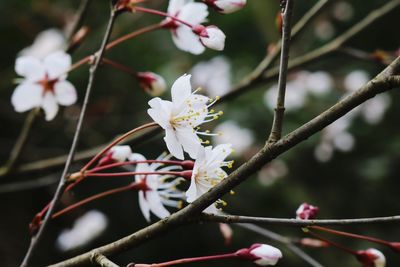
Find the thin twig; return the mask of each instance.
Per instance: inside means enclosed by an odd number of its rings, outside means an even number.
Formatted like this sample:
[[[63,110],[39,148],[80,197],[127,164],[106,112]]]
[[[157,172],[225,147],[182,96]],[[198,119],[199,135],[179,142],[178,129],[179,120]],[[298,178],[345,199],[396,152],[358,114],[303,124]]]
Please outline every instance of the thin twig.
[[[268,225],[274,225],[296,227],[301,227],[322,225],[327,226],[350,225],[379,224],[377,223],[389,223],[400,222],[400,215],[393,216],[379,217],[366,218],[348,219],[325,219],[313,220],[291,219],[280,218],[258,217],[245,216],[227,215],[217,215],[203,214],[197,218],[193,218],[193,220],[218,222],[225,223],[250,223]]]
[[[280,58],[279,74],[278,83],[278,89],[277,102],[275,110],[273,122],[270,134],[267,142],[275,142],[281,138],[283,123],[284,114],[285,108],[285,97],[287,77],[289,57],[289,53],[291,33],[291,23],[294,0],[286,0],[284,9],[281,15],[283,16],[282,33],[282,46]]]
[[[78,30],[82,24],[83,20],[86,16],[89,6],[92,0],[81,0],[80,4],[74,17],[74,18],[73,22],[69,25],[68,29],[66,29],[66,33],[67,39],[69,43],[67,50],[69,53],[70,51],[71,45],[74,45],[71,42],[74,35]]]
[[[372,80],[318,116],[289,134],[275,143],[268,143],[256,154],[248,161],[233,172],[226,178],[209,191],[204,194],[195,201],[183,209],[162,220],[121,239],[104,246],[95,249],[95,251],[105,255],[112,255],[136,246],[176,226],[185,222],[190,218],[198,214],[225,194],[250,177],[257,171],[270,161],[313,135],[364,102],[378,94],[400,86],[400,76],[391,76],[400,73],[400,56]],[[54,265],[60,267],[81,265],[88,262],[91,253],[85,253]]]
[[[289,238],[282,236],[276,233],[266,229],[253,224],[246,223],[244,224],[240,223],[242,224],[236,224],[239,226],[264,236],[270,239],[283,244],[286,245],[289,250],[312,266],[315,267],[323,267],[323,265],[322,265],[310,256],[297,246],[291,242]]]
[[[103,255],[98,253],[94,252],[91,257],[91,262],[102,267],[118,267],[120,266],[116,264]]]
[[[35,122],[37,117],[40,112],[40,108],[38,107],[30,111],[24,123],[21,131],[11,151],[9,158],[6,163],[5,165],[0,168],[0,177],[6,175],[11,172],[14,168],[21,155],[22,152],[27,142],[30,135],[29,134]]]
[[[65,188],[66,184],[66,177],[73,159],[79,139],[85,115],[89,100],[90,95],[94,82],[95,77],[102,58],[107,44],[112,31],[116,16],[116,12],[114,8],[115,7],[111,7],[110,18],[102,42],[101,47],[96,54],[95,62],[91,67],[89,71],[90,73],[85,96],[82,106],[69,154],[62,174],[56,191],[52,200],[48,211],[36,235],[31,238],[31,242],[27,252],[23,261],[20,267],[26,267],[29,263],[32,256],[42,236],[60,198]]]
[[[11,183],[0,185],[0,194],[12,193],[22,191],[35,189],[48,186],[53,185],[57,183],[59,179],[58,174],[51,174],[46,176],[38,178],[20,182]]]

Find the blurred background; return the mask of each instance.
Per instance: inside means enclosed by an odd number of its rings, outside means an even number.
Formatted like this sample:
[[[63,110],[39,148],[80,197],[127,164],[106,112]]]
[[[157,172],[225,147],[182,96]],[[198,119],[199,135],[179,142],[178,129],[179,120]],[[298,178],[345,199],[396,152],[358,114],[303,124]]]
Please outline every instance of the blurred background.
[[[400,182],[397,169],[400,156],[399,114],[400,110],[399,92],[394,90],[376,97],[269,164],[235,190],[236,194],[223,199],[229,203],[223,210],[233,214],[289,218],[295,217],[295,212],[300,203],[307,202],[320,207],[319,218],[353,218],[396,215],[400,209],[399,194]],[[250,0],[244,9],[229,15],[222,15],[210,10],[209,22],[218,26],[228,35],[224,52],[207,51],[198,57],[178,50],[174,45],[168,31],[160,30],[126,42],[106,54],[108,58],[139,71],[154,71],[165,78],[169,87],[182,73],[193,73],[193,86],[202,86],[210,96],[223,95],[255,68],[280,37],[276,19],[279,9],[278,0]],[[361,58],[338,53],[322,58],[303,68],[291,71],[288,79],[287,104],[284,133],[288,133],[317,115],[376,75],[397,52],[400,43],[398,8],[374,23],[346,44],[347,49]],[[38,35],[46,33],[52,45],[62,47],[64,42],[62,33],[71,21],[80,1],[76,0],[22,0],[0,2],[0,33],[2,37],[0,59],[0,159],[2,164],[6,161],[28,113],[16,113],[10,101],[17,76],[14,70],[15,59],[22,50],[38,41]],[[36,267],[62,260],[116,240],[148,225],[138,207],[137,192],[128,192],[97,201],[52,221],[35,260]],[[79,151],[108,142],[117,135],[151,120],[146,113],[149,97],[132,77],[108,66],[99,69],[79,145]],[[51,199],[63,166],[42,171],[15,173],[0,177],[0,261],[2,266],[18,266],[29,244],[29,223],[35,214]],[[234,225],[231,245],[226,245],[217,224],[201,224],[182,227],[171,231],[136,248],[111,258],[121,265],[134,261],[148,263],[187,257],[229,252],[256,243],[269,243],[282,249],[284,256],[278,266],[309,266],[279,243]],[[271,125],[276,93],[276,81],[259,85],[239,97],[226,102],[216,109],[224,111],[224,115],[209,126],[225,134],[212,140],[213,144],[231,142],[236,150],[234,167],[239,166],[263,146]],[[47,123],[41,114],[33,127],[19,164],[23,164],[67,154],[70,146],[88,77],[86,65],[71,73],[68,79],[76,86],[79,97],[77,104],[61,109],[55,119]],[[388,2],[380,0],[333,1],[317,16],[292,44],[291,56],[296,57],[328,43],[362,19],[370,12]],[[72,56],[74,62],[92,53],[99,47],[108,15],[108,1],[92,1],[83,24],[91,29],[88,35]],[[74,195],[62,200],[66,204],[102,191],[129,183],[133,178],[128,177],[119,179],[89,179],[74,190]],[[158,16],[140,14],[124,14],[118,18],[111,39],[161,20]],[[325,266],[361,266],[353,257],[333,248],[315,249],[304,249]],[[340,229],[400,242],[400,228],[394,224],[344,227]],[[354,249],[378,248],[385,253],[389,266],[400,266],[400,256],[383,247],[350,239],[331,236],[332,239]],[[135,144],[132,149],[150,158],[156,158],[166,147],[159,135],[148,140]],[[299,229],[284,227],[268,227],[268,229],[295,239],[308,236]],[[298,21],[317,1],[299,1],[295,2],[294,21]],[[222,261],[189,265],[191,266],[253,266],[248,262]],[[167,1],[149,0],[146,5],[166,11]],[[72,170],[79,170],[82,162],[73,165]],[[168,90],[162,97],[169,100],[171,94]]]

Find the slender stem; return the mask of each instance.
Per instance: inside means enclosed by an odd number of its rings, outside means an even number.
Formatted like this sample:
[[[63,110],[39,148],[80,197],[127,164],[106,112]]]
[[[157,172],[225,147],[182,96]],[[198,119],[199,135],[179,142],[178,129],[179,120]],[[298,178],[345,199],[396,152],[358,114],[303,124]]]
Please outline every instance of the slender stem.
[[[375,243],[381,244],[386,246],[390,246],[391,244],[390,242],[383,240],[367,236],[350,233],[336,230],[330,229],[325,227],[317,226],[309,226],[308,228],[322,231],[337,235],[339,235],[349,237],[363,240]]]
[[[154,171],[156,172],[128,172],[108,173],[94,173],[88,172],[84,174],[86,178],[87,177],[114,177],[125,176],[144,175],[168,175],[181,176],[182,174],[182,172],[171,172],[173,171],[165,172],[160,172]]]
[[[103,255],[95,252],[95,253],[92,254],[91,258],[91,262],[98,265],[102,267],[119,267],[118,265],[113,262]]]
[[[292,13],[294,2],[293,0],[286,0],[286,4],[282,14],[283,18],[282,31],[282,47],[281,51],[279,72],[278,85],[278,91],[277,102],[275,110],[273,122],[271,131],[267,142],[275,142],[281,138],[282,132],[283,122],[285,107],[285,96],[287,77],[289,57],[289,52],[291,33],[291,25]]]
[[[135,9],[135,11],[143,12],[152,14],[164,17],[168,17],[189,27],[189,28],[193,28],[195,26],[178,18],[172,15],[165,12],[164,12],[157,10],[146,8],[137,6],[133,9]]]
[[[0,168],[0,173],[1,175],[5,175],[12,171],[20,157],[23,150],[27,142],[30,135],[29,134],[34,124],[37,117],[40,112],[40,108],[38,107],[30,111],[24,123],[21,131],[11,151],[9,158],[6,163],[5,165]]]
[[[327,243],[332,246],[349,253],[355,256],[359,254],[357,252],[353,250],[343,246],[337,243],[327,239],[309,230],[308,229],[308,233],[313,236]]]
[[[39,227],[37,234],[32,237],[30,245],[21,265],[21,267],[25,267],[29,266],[32,257],[45,231],[47,225],[50,220],[52,214],[60,199],[66,185],[66,178],[71,164],[73,160],[76,149],[79,139],[85,115],[89,100],[90,95],[94,82],[98,67],[100,63],[104,53],[106,45],[109,39],[116,17],[116,13],[113,7],[111,7],[110,17],[105,34],[103,38],[101,46],[95,60],[94,64],[91,66],[90,71],[89,80],[87,85],[85,97],[83,102],[76,129],[70,150],[65,166],[55,193],[49,209],[42,223]]]
[[[93,169],[88,170],[88,172],[95,172],[103,170],[112,168],[117,167],[128,165],[134,165],[142,163],[159,163],[163,164],[180,165],[182,164],[182,161],[166,160],[143,160],[141,161],[131,161],[119,162],[106,165],[93,168]]]
[[[57,212],[52,215],[52,219],[54,219],[70,211],[80,207],[94,201],[105,197],[108,196],[127,191],[137,189],[138,183],[132,183],[132,184],[125,186],[117,188],[102,192],[82,200],[61,210]]]
[[[128,132],[117,138],[103,149],[92,158],[81,170],[81,172],[84,172],[85,171],[105,153],[114,146],[122,141],[129,136],[135,133],[147,128],[152,127],[158,126],[158,124],[154,122],[150,123],[148,123],[146,124],[131,130]]]
[[[121,43],[133,38],[134,38],[145,33],[146,33],[157,30],[162,28],[162,25],[159,23],[151,25],[145,27],[138,30],[125,35],[111,42],[106,46],[106,50],[108,50],[120,44]]]
[[[234,253],[230,253],[226,254],[216,255],[210,256],[196,257],[179,259],[161,263],[154,264],[148,265],[150,264],[135,264],[134,267],[163,267],[188,263],[199,262],[204,261],[215,260],[231,258],[235,258],[238,256]]]
[[[124,72],[135,77],[137,76],[137,72],[132,69],[121,64],[112,60],[105,58],[103,58],[102,63],[106,64]]]

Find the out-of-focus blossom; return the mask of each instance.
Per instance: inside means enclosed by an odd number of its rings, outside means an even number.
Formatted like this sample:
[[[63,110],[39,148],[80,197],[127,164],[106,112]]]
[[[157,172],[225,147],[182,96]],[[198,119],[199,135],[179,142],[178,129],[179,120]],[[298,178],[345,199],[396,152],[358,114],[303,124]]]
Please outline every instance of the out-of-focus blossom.
[[[386,265],[386,259],[383,253],[380,251],[374,248],[368,248],[370,249],[357,251],[357,258],[363,265],[363,267],[385,267]]]
[[[266,165],[259,171],[258,176],[258,180],[261,185],[265,186],[269,186],[273,184],[276,180],[283,177],[287,175],[289,171],[288,167],[284,161],[277,159],[275,159]]]
[[[231,85],[231,72],[230,65],[227,59],[222,56],[218,56],[208,61],[204,61],[197,64],[192,68],[192,81],[195,88],[200,87],[204,88],[208,94],[213,97],[216,96],[220,96],[225,94],[230,91]]]
[[[315,36],[321,40],[327,40],[332,38],[335,33],[335,29],[334,26],[329,20],[325,19],[321,19],[316,22],[314,28],[314,32]]]
[[[203,0],[205,3],[219,12],[225,14],[229,14],[237,11],[243,8],[246,4],[247,0]]]
[[[58,237],[56,241],[56,246],[62,251],[67,251],[84,246],[93,240],[101,234],[106,228],[108,224],[108,220],[106,216],[102,213],[96,210],[93,210],[88,212],[81,217],[76,220],[72,228],[63,230]]]
[[[150,95],[154,97],[162,95],[166,90],[167,88],[166,82],[165,82],[164,78],[157,74],[152,72],[137,72],[137,77],[142,88]]]
[[[256,264],[260,266],[271,266],[276,265],[276,263],[283,257],[282,253],[279,249],[269,245],[263,244],[254,244],[249,248],[241,249],[236,252],[236,255],[245,259],[247,259],[251,260]]]
[[[386,94],[378,94],[371,99],[367,101],[360,106],[360,111],[361,115],[365,121],[369,124],[374,125],[380,122],[383,118],[387,110],[390,106],[391,102],[391,98]]]
[[[368,73],[364,71],[360,70],[356,70],[351,72],[345,77],[344,81],[344,85],[345,89],[351,92],[357,90],[362,86],[366,84],[370,79],[370,77]]]
[[[20,52],[18,56],[25,56],[34,57],[38,59],[42,59],[50,54],[64,49],[66,45],[66,39],[62,32],[56,29],[48,29],[38,34],[34,41],[34,42],[31,46],[27,47]]]
[[[164,218],[170,215],[170,212],[163,206],[168,206],[176,208],[181,208],[183,204],[182,199],[186,198],[183,192],[175,187],[185,179],[181,178],[176,178],[170,175],[135,175],[135,182],[140,184],[139,199],[139,205],[143,215],[147,221],[150,221],[150,211],[159,218]],[[137,163],[135,171],[138,172],[164,172],[178,169],[181,167],[175,166],[170,166],[164,167],[158,163],[154,163],[150,164],[146,163]],[[142,161],[146,160],[144,156],[134,152],[129,159],[131,161]],[[170,156],[161,155],[157,160],[166,160],[170,158]]]
[[[224,239],[225,246],[226,245],[230,245],[232,240],[233,232],[232,228],[227,224],[225,223],[219,223],[219,229]]]
[[[316,96],[321,96],[327,94],[333,86],[333,80],[331,76],[327,72],[321,71],[316,71],[318,72],[309,73],[306,78],[306,87],[308,91],[312,94]]]
[[[148,109],[148,113],[152,118],[156,122],[165,130],[165,135],[164,139],[168,149],[172,155],[179,159],[184,159],[183,151],[186,151],[194,159],[198,151],[198,147],[201,146],[201,141],[197,134],[204,134],[208,135],[208,133],[202,133],[195,130],[199,125],[217,118],[217,114],[212,114],[208,109],[212,103],[210,98],[205,96],[199,95],[192,91],[190,80],[191,75],[183,75],[175,81],[171,89],[172,101],[163,100],[157,97],[149,101],[150,109]]]
[[[231,144],[223,144],[217,146],[213,148],[211,146],[205,147],[199,146],[192,174],[191,181],[189,188],[186,193],[187,201],[190,203],[194,201],[210,189],[216,185],[227,176],[227,173],[221,168],[226,166],[231,168],[233,161],[225,161],[225,159],[232,151]],[[211,213],[215,213],[216,211],[215,207],[216,206],[212,205],[204,211]]]
[[[45,117],[48,121],[53,119],[56,115],[59,109],[58,105],[68,106],[73,104],[77,101],[77,96],[75,88],[70,82],[66,81],[67,72],[71,65],[71,56],[59,50],[47,56],[42,61],[32,56],[21,57],[17,58],[15,66],[16,73],[24,78],[16,88],[12,95],[11,101],[14,107],[17,112],[24,112],[36,107],[41,107],[45,112]]]
[[[296,211],[296,218],[304,220],[315,219],[319,211],[319,208],[315,206],[311,205],[307,203],[302,203]]]
[[[101,158],[99,162],[98,166],[109,164],[116,162],[123,162],[129,158],[131,156],[132,152],[131,147],[128,145],[119,145],[121,146],[116,146],[112,147],[109,151],[105,153],[104,157]]]
[[[339,119],[322,130],[321,140],[315,149],[314,154],[317,160],[321,162],[327,162],[332,158],[334,150],[337,149],[343,152],[347,152],[353,149],[355,141],[353,136],[348,130],[349,127],[356,113],[348,113],[343,117]]]
[[[349,2],[345,1],[339,1],[335,3],[332,10],[333,12],[333,16],[338,20],[342,21],[346,21],[350,20],[353,16],[354,15],[354,11],[353,7]]]
[[[303,246],[306,247],[317,248],[328,247],[331,245],[327,242],[319,239],[309,238],[301,238],[298,243]]]
[[[236,121],[229,120],[220,124],[215,127],[215,132],[220,133],[212,138],[216,144],[224,144],[230,142],[235,150],[235,154],[241,155],[244,152],[249,149],[249,147],[253,144],[254,140],[253,133],[249,129],[245,128],[239,126]]]

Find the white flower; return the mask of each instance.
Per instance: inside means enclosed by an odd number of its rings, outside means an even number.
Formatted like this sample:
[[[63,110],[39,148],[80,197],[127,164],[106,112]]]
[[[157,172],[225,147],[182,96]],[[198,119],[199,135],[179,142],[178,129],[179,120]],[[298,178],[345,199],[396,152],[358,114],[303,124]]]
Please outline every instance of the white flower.
[[[259,258],[255,260],[254,259],[254,263],[261,266],[276,265],[280,258],[282,258],[282,254],[280,250],[272,246],[264,244],[255,244],[250,248],[250,252],[249,253],[255,257]]]
[[[386,259],[384,255],[381,251],[378,250],[373,248],[370,248],[366,250],[357,251],[357,259],[362,263],[364,267],[385,267],[386,265]]]
[[[241,9],[245,6],[247,1],[245,0],[203,0],[205,3],[214,8],[219,12],[221,13],[228,14],[235,12]]]
[[[164,139],[168,149],[173,156],[179,159],[184,159],[183,151],[189,152],[190,157],[195,158],[199,146],[201,146],[201,141],[197,135],[200,134],[210,135],[211,134],[198,132],[195,130],[200,124],[213,120],[219,116],[216,114],[210,114],[214,111],[208,111],[208,107],[212,105],[214,102],[207,104],[211,99],[207,97],[193,93],[192,92],[190,81],[191,75],[183,75],[175,81],[171,90],[172,98],[172,102],[158,98],[154,98],[149,101],[150,109],[148,109],[148,113],[154,121],[158,123],[165,131],[165,135]]]
[[[151,72],[138,72],[137,75],[138,80],[139,78],[139,83],[148,94],[154,97],[159,96],[165,92],[167,87],[166,84],[165,80],[159,75],[155,73]]]
[[[66,81],[67,76],[66,71],[71,67],[71,57],[64,52],[58,51],[47,56],[42,60],[32,57],[23,57],[17,58],[15,68],[17,74],[24,77],[13,93],[11,100],[15,110],[18,112],[24,112],[36,107],[41,107],[45,112],[45,117],[48,121],[53,119],[56,115],[58,111],[58,105],[68,106],[73,104],[77,101],[77,96],[75,88],[70,82]]]
[[[189,52],[193,54],[200,54],[204,52],[205,48],[200,41],[198,34],[194,33],[191,27],[190,27],[168,17],[163,23],[164,27],[170,29],[172,34],[173,41],[178,48],[184,51]],[[175,17],[192,25],[197,25],[201,24],[206,21],[207,15],[208,17],[207,5],[200,3],[196,3],[192,0],[170,0],[167,13]]]
[[[224,159],[234,150],[231,148],[231,144],[223,144],[217,146],[213,149],[211,146],[205,147],[200,146],[198,152],[194,165],[192,174],[191,181],[189,188],[186,193],[187,201],[190,203],[194,201],[210,189],[219,183],[223,179],[227,177],[227,173],[221,168],[226,166],[231,167],[233,162],[231,161],[228,162]],[[214,213],[215,211],[214,204],[208,208],[204,211]]]
[[[226,36],[225,35],[219,28],[213,25],[204,28],[199,34],[201,43],[205,46],[211,49],[218,50],[216,51],[221,51],[224,49]]]
[[[38,34],[34,41],[32,45],[22,50],[19,54],[19,56],[31,56],[36,58],[41,59],[54,52],[65,49],[66,43],[66,39],[62,32],[57,29],[48,29]]]
[[[223,122],[215,127],[215,131],[219,133],[219,135],[212,137],[216,144],[222,144],[230,142],[235,149],[235,154],[241,155],[250,148],[254,141],[254,137],[252,132],[248,129],[240,126],[237,122],[232,120],[228,120]]]
[[[175,178],[169,175],[135,175],[135,182],[141,184],[141,189],[139,192],[139,206],[146,220],[150,222],[150,211],[159,218],[164,218],[170,215],[170,213],[163,205],[177,208],[181,208],[183,203],[184,193],[175,187],[185,179],[181,178]],[[137,172],[152,172],[159,171],[159,172],[175,170],[181,168],[177,166],[169,166],[160,168],[162,165],[158,163],[146,164],[148,163],[138,163],[135,170]],[[140,154],[135,153],[128,159],[132,161],[142,161],[146,160],[144,156]],[[169,159],[169,156],[161,155],[157,160],[164,160]]]
[[[108,224],[107,217],[103,213],[93,210],[86,213],[75,221],[72,229],[66,229],[61,232],[57,239],[56,244],[59,249],[63,251],[71,250],[85,245],[100,235],[106,228]]]
[[[220,96],[226,94],[231,88],[231,75],[230,64],[226,58],[221,56],[218,56],[208,61],[204,61],[197,64],[192,68],[191,72],[193,77],[192,81],[196,88],[201,87],[206,90],[208,95],[213,96]]]

